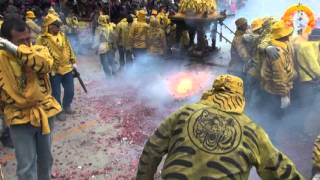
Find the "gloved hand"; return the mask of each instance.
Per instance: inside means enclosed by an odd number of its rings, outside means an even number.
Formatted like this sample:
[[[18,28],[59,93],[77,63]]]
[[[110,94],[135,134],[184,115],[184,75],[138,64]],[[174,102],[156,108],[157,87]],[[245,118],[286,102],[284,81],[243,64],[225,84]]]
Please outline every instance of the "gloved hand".
[[[280,108],[282,109],[286,109],[290,104],[290,97],[288,96],[284,96],[286,97],[281,97],[281,104]]]
[[[312,179],[313,180],[320,180],[320,173],[318,173],[314,175]]]
[[[275,60],[279,58],[280,56],[279,49],[275,46],[268,46],[266,49],[266,53],[268,57],[272,60]]]
[[[18,46],[14,44],[8,40],[0,37],[0,48],[4,49],[8,51],[14,55],[18,54],[17,53]]]
[[[77,68],[77,64],[73,64],[73,68]]]

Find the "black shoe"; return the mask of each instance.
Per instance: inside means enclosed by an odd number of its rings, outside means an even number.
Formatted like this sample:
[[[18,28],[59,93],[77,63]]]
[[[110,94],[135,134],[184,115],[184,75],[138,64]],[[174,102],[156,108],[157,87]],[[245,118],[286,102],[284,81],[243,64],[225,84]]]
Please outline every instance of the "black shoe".
[[[62,113],[59,113],[56,117],[58,121],[66,121],[66,116],[65,112],[60,112]]]
[[[64,108],[64,110],[63,110],[65,114],[73,114],[76,112],[74,111],[73,111],[71,107],[66,107],[68,108]]]

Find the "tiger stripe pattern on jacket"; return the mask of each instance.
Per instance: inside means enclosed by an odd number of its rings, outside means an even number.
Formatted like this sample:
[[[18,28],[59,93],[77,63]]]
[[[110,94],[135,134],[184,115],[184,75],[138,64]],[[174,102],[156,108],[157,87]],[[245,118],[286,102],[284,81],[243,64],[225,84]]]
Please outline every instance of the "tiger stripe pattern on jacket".
[[[313,153],[312,156],[312,161],[313,165],[312,170],[312,174],[315,175],[316,173],[320,173],[320,134],[316,139],[314,143]]]
[[[223,180],[227,179],[236,180],[248,179],[252,167],[256,168],[259,174],[262,179],[292,179],[297,180],[304,179],[299,173],[294,165],[289,158],[273,146],[264,130],[242,113],[233,113],[225,109],[231,109],[231,103],[225,103],[221,98],[221,103],[208,103],[203,101],[183,107],[169,116],[155,131],[146,143],[140,158],[137,174],[137,180],[152,180],[163,157],[167,154],[161,173],[163,180]]]
[[[51,87],[48,74],[51,71],[53,60],[48,51],[48,49],[42,46],[33,46],[29,47],[21,44],[18,48],[17,58],[6,51],[2,50],[0,52],[1,61],[0,64],[0,91],[1,109],[4,114],[6,125],[9,126],[24,124],[28,124],[29,123],[35,127],[42,128],[42,133],[46,134],[50,133],[50,129],[48,121],[48,118],[53,117],[61,111],[61,108],[59,104],[51,95]]]
[[[52,57],[54,61],[53,65],[52,72],[57,74],[64,75],[72,71],[73,70],[73,66],[76,62],[76,57],[70,42],[66,35],[64,33],[60,32],[57,36],[54,36],[48,33],[43,34],[39,36],[37,40],[37,44],[40,45],[44,46],[48,48],[49,52]],[[59,40],[60,42],[55,42]],[[56,37],[60,37],[61,38],[56,38]]]

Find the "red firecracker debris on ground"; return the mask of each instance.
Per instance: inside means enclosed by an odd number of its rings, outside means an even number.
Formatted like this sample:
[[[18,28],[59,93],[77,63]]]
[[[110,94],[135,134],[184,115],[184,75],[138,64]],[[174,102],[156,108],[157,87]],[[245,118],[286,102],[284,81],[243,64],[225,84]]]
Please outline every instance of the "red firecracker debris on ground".
[[[162,120],[177,108],[180,104],[174,101],[163,108],[158,108],[154,106],[148,105],[148,99],[139,97],[138,92],[134,87],[124,85],[114,86],[108,86],[98,81],[94,81],[87,84],[91,92],[95,92],[76,100],[75,105],[77,112],[75,119],[88,116],[90,113],[97,121],[97,125],[88,129],[83,128],[83,133],[80,137],[74,136],[71,141],[64,144],[55,146],[56,159],[52,178],[56,179],[71,180],[103,179],[128,180],[134,179],[139,161],[139,157],[145,142]],[[83,120],[75,124],[85,126],[90,122]],[[69,151],[65,152],[65,146],[69,146]],[[65,127],[66,132],[71,127]],[[81,93],[81,89],[77,89],[78,93]],[[73,144],[78,140],[78,144]],[[160,179],[158,174],[156,179]]]

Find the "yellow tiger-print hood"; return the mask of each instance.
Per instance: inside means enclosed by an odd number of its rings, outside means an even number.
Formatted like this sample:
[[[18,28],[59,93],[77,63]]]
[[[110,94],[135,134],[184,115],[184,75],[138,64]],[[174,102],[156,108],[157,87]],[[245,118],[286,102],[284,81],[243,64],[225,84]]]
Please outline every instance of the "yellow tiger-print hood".
[[[243,91],[243,82],[241,78],[227,74],[228,75],[222,75],[217,78],[214,82],[211,90],[208,91],[204,93],[201,99],[201,103],[214,106],[220,110],[226,112],[236,113],[240,114],[244,112],[245,106],[245,100]]]

